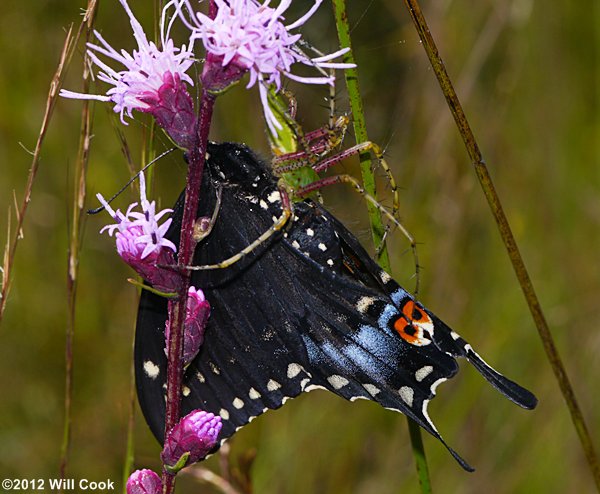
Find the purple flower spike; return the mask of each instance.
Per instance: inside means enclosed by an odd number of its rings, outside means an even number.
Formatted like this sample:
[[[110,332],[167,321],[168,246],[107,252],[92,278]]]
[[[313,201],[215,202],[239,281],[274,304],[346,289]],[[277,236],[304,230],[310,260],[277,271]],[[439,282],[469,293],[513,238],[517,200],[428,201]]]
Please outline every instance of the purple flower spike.
[[[143,173],[140,173],[140,205],[143,212],[134,212],[137,203],[131,204],[124,215],[120,210],[114,211],[100,193],[96,196],[117,223],[105,226],[100,232],[108,231],[109,235],[115,234],[117,251],[124,261],[157,289],[166,292],[175,292],[180,289],[182,281],[180,274],[170,269],[157,267],[160,265],[173,265],[176,248],[174,243],[163,237],[173,220],[167,219],[162,225],[158,224],[159,219],[173,210],[167,209],[155,214],[156,204],[147,200],[145,192],[145,178]]]
[[[217,443],[217,438],[222,427],[221,418],[205,411],[195,410],[180,420],[168,433],[161,456],[164,466],[169,472],[174,474],[186,466],[201,460],[212,450]]]
[[[332,60],[346,53],[348,49],[343,49],[331,54],[311,59],[296,47],[301,34],[291,34],[290,31],[306,23],[319,7],[323,0],[315,0],[313,5],[301,18],[285,26],[283,15],[293,0],[282,0],[276,8],[269,7],[270,0],[261,4],[254,0],[215,0],[218,10],[214,19],[193,10],[190,0],[183,0],[190,18],[180,9],[179,13],[184,22],[192,31],[191,40],[201,39],[207,51],[206,63],[203,70],[202,79],[205,88],[215,91],[219,91],[236,81],[246,72],[250,73],[249,89],[258,82],[261,100],[269,129],[274,133],[282,127],[269,107],[267,97],[269,85],[274,84],[278,91],[282,85],[281,75],[303,83],[316,84],[333,84],[333,78],[329,76],[311,77],[298,76],[291,73],[291,65],[298,62],[321,70],[329,68],[341,69],[354,67],[353,64],[332,62]]]
[[[101,69],[97,78],[113,86],[105,95],[83,94],[61,89],[60,95],[67,98],[90,99],[115,103],[114,112],[120,113],[121,121],[125,124],[125,115],[131,118],[133,110],[153,113],[154,109],[153,101],[161,101],[161,88],[170,80],[184,81],[193,86],[193,80],[185,72],[194,64],[193,39],[186,45],[176,48],[170,34],[173,20],[167,21],[168,10],[177,5],[179,0],[171,0],[165,6],[162,13],[160,25],[161,37],[161,50],[154,43],[148,40],[142,27],[133,14],[126,0],[119,0],[129,17],[138,49],[129,54],[125,50],[117,51],[95,30],[95,35],[101,45],[89,43],[87,52],[93,63]],[[102,61],[97,55],[102,55],[122,64],[126,70],[117,71]],[[186,108],[188,102],[184,101]]]
[[[127,494],[160,494],[162,491],[162,485],[160,477],[153,471],[148,469],[141,469],[143,470],[138,470],[132,473],[128,479],[126,486]]]
[[[207,322],[210,315],[210,304],[206,300],[203,292],[192,286],[189,288],[186,309],[186,314],[184,334],[184,365],[187,366],[197,355],[204,340],[204,334]],[[170,322],[168,319],[165,326],[165,341],[168,342],[170,334]],[[168,355],[167,345],[164,352]]]

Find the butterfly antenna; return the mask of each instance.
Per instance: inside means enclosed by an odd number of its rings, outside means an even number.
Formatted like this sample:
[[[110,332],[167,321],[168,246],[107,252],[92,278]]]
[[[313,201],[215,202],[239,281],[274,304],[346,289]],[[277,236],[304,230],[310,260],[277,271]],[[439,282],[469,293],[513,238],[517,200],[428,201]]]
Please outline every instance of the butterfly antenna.
[[[177,148],[173,147],[162,153],[146,165],[137,173],[117,192],[106,202],[109,204],[115,199],[132,183],[137,179],[138,179],[141,173],[144,172],[152,165],[156,162],[172,152]],[[100,212],[105,209],[104,205],[94,209],[89,209],[86,214],[92,215],[96,214]]]

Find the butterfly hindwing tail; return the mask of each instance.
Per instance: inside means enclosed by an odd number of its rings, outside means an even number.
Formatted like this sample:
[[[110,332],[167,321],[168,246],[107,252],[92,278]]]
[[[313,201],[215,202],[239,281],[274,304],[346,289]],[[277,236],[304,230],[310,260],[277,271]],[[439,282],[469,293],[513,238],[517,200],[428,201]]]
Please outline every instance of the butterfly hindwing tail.
[[[525,409],[532,409],[536,407],[537,403],[537,398],[529,391],[503,375],[497,371],[491,366],[473,349],[471,345],[455,332],[450,330],[447,326],[434,315],[428,312],[436,322],[436,327],[444,328],[444,330],[438,332],[434,338],[436,345],[445,352],[457,357],[464,357],[489,383],[510,400]]]

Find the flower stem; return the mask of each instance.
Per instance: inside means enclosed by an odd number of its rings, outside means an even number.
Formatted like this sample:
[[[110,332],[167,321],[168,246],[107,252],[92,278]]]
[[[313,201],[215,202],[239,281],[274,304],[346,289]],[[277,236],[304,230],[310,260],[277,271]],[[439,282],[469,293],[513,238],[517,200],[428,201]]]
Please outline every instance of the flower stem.
[[[197,145],[189,150],[189,162],[183,215],[178,253],[178,266],[191,265],[195,244],[193,237],[194,223],[196,219],[202,178],[208,141],[208,137],[214,105],[215,97],[204,90],[202,94],[198,124]],[[183,354],[184,326],[186,311],[187,294],[190,284],[191,273],[183,271],[183,286],[178,299],[169,303],[170,335],[168,349],[167,392],[165,423],[165,438],[170,431],[180,418],[181,390],[183,375]],[[163,494],[169,494],[174,490],[175,477],[163,469]]]
[[[600,493],[600,465],[594,449],[593,443],[564,366],[561,359],[531,280],[519,250],[488,169],[484,161],[475,137],[445,68],[444,64],[417,0],[404,0],[408,9],[458,128],[497,225],[519,283],[523,292],[544,347],[547,356],[569,410],[597,488]]]
[[[360,93],[357,67],[344,70],[353,119],[354,131],[357,143],[368,141],[365,118]],[[412,447],[422,494],[432,493],[427,463],[420,428],[413,420],[407,418]],[[345,0],[332,0],[339,41],[341,48],[351,47],[351,40]],[[370,153],[360,153],[360,162],[363,184],[366,192],[375,197],[375,178],[372,170]],[[380,212],[372,203],[367,203],[371,225],[372,237],[375,245],[380,245],[384,230]],[[384,245],[380,252],[378,262],[384,270],[390,271],[390,263],[387,249]],[[344,62],[355,63],[352,48],[348,53],[344,55]]]

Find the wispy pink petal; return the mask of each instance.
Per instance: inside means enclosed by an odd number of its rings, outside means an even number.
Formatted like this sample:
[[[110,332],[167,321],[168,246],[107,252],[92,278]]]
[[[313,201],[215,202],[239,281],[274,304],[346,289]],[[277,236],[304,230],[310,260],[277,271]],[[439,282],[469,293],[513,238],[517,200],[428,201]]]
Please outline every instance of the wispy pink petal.
[[[159,100],[159,91],[163,85],[166,73],[193,86],[193,80],[186,72],[194,64],[193,38],[188,43],[176,48],[169,34],[174,20],[166,22],[168,11],[178,6],[178,1],[172,0],[165,5],[160,22],[162,47],[159,49],[154,42],[149,41],[141,25],[132,12],[126,0],[119,0],[128,16],[138,48],[130,54],[123,49],[119,52],[108,43],[99,32],[94,32],[99,44],[88,43],[88,54],[93,63],[99,68],[98,79],[113,86],[103,95],[88,95],[62,89],[60,95],[67,98],[90,99],[113,102],[115,112],[120,114],[122,122],[126,124],[125,116],[131,117],[133,110],[144,111],[153,111],[152,102]],[[98,57],[99,54],[124,66],[124,70],[116,70]]]
[[[186,26],[192,30],[191,39],[200,39],[209,53],[224,66],[234,65],[244,72],[249,72],[248,89],[256,84],[260,84],[260,96],[268,127],[272,132],[281,127],[269,107],[266,88],[272,85],[278,90],[282,87],[282,76],[304,83],[313,84],[332,84],[333,78],[329,76],[303,77],[291,73],[293,65],[298,63],[320,69],[343,69],[355,66],[351,64],[339,63],[331,61],[347,52],[346,49],[311,59],[296,46],[302,35],[290,31],[304,25],[314,14],[323,0],[315,0],[307,12],[294,22],[285,26],[283,15],[291,5],[292,0],[281,0],[276,8],[271,8],[269,0],[260,3],[256,0],[215,0],[218,9],[214,19],[195,11],[190,0],[181,0],[186,9],[179,9],[178,13]],[[207,70],[206,64],[204,74],[210,75],[211,79],[204,80],[205,84],[215,81],[221,84],[221,88],[226,86],[222,79],[218,79],[214,70]]]

